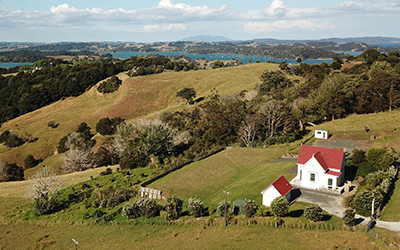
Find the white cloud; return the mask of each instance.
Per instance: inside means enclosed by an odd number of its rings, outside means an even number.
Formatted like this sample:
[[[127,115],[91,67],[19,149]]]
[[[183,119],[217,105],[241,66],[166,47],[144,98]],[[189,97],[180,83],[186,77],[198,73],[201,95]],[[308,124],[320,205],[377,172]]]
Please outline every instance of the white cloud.
[[[316,23],[311,21],[301,20],[296,21],[278,21],[269,23],[265,22],[249,22],[244,25],[244,30],[248,32],[255,33],[271,32],[275,31],[279,31],[298,30],[298,29],[305,30],[324,30],[329,29],[334,26],[326,22],[322,23]]]
[[[350,1],[351,2],[344,2],[339,4],[338,7],[339,10],[346,11],[360,10],[364,9],[364,8],[363,4]]]
[[[138,31],[145,32],[149,32],[147,33],[162,31],[173,31],[175,32],[187,30],[187,25],[179,23],[180,24],[170,23],[172,24],[165,25],[161,25],[161,26],[156,24],[148,25],[145,26],[141,29]]]

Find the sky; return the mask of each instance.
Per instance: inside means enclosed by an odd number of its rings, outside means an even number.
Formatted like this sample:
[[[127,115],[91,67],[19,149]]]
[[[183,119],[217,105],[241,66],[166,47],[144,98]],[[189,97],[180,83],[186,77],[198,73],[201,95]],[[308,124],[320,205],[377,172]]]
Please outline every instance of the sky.
[[[342,38],[372,36],[400,37],[400,0],[356,0],[352,1],[334,0],[325,1],[317,0],[200,0],[78,0],[0,0],[0,41],[13,42],[60,42],[64,41],[79,42],[101,41],[150,42],[176,41],[189,37],[199,35],[222,36],[235,40],[249,40],[259,38],[294,39],[316,39],[336,37]]]

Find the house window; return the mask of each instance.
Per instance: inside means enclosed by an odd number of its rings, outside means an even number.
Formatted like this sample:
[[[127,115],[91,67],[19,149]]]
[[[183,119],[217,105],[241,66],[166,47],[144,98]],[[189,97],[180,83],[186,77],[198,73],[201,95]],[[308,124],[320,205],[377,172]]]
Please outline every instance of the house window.
[[[317,134],[321,134],[321,131],[317,131]]]
[[[315,173],[310,173],[310,180],[311,182],[315,182]]]

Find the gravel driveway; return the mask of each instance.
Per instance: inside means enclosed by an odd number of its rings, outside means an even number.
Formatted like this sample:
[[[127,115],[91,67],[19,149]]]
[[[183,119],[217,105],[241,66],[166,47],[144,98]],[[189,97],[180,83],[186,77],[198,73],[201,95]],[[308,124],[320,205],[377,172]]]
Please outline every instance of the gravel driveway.
[[[316,190],[301,188],[300,189],[302,193],[302,194],[298,200],[299,201],[317,204],[324,210],[333,215],[340,217],[342,217],[345,210],[345,208],[341,206],[342,199],[343,201],[343,196],[336,194],[326,192],[323,192]],[[294,188],[298,188],[300,187],[296,187],[294,184]]]

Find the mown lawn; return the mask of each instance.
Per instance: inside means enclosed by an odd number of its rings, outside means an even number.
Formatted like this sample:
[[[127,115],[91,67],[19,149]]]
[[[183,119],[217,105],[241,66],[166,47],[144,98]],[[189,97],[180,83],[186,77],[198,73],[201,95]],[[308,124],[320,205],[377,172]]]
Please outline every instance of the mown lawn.
[[[283,174],[289,181],[296,175],[287,173],[292,168],[297,164],[294,162],[273,162],[278,158],[286,153],[286,146],[277,146],[266,149],[252,148],[235,148],[227,149],[219,153],[204,160],[193,163],[161,179],[149,186],[163,191],[167,195],[178,194],[184,201],[195,195],[205,202],[205,206],[211,206],[215,207],[224,197],[223,191],[229,191],[228,200],[233,201],[240,199],[251,199],[256,201],[256,204],[261,205],[261,196],[260,192]]]

